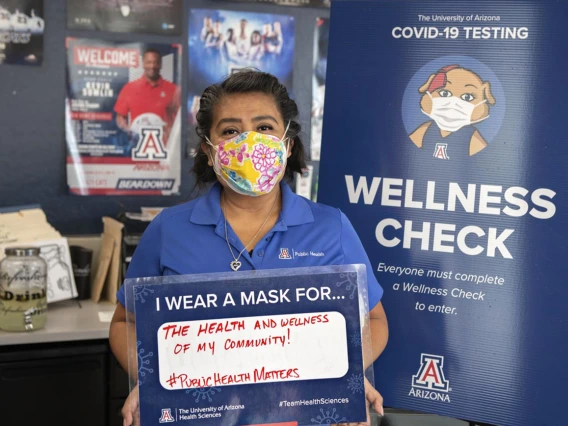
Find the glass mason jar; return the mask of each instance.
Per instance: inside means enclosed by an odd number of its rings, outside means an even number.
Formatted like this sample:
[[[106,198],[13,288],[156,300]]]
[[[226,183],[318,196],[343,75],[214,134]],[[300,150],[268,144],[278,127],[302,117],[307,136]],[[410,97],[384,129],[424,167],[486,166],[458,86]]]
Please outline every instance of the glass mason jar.
[[[40,248],[5,248],[6,257],[0,263],[0,329],[7,331],[27,331],[45,328],[47,317],[47,263],[39,256]]]

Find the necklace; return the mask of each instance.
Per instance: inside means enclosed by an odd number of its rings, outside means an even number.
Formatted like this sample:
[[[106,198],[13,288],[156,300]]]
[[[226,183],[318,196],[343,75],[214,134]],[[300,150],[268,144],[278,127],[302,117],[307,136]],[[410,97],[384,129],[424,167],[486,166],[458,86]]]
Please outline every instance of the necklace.
[[[233,271],[238,271],[242,265],[242,262],[239,260],[246,249],[257,237],[274,211],[278,197],[275,197],[275,200],[272,206],[270,211],[258,230],[251,240],[250,240],[236,258],[235,256],[228,238],[228,227],[227,220],[224,207],[222,205],[222,211],[224,216],[225,226],[225,236],[227,244],[233,258],[233,261],[230,262],[230,266]],[[225,199],[223,194],[223,200]]]

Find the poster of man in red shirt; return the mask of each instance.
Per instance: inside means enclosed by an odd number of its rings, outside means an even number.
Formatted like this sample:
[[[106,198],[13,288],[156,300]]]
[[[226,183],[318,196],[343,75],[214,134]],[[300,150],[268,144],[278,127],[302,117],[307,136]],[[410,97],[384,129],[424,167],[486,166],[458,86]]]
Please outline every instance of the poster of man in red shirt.
[[[68,185],[71,193],[79,195],[174,195],[178,193],[181,179],[181,130],[180,107],[181,47],[176,44],[156,44],[113,42],[98,40],[67,38],[67,100],[66,104],[67,176]]]
[[[175,84],[163,78],[160,73],[162,68],[162,55],[157,49],[149,48],[142,54],[142,62],[144,73],[139,79],[127,83],[120,92],[114,108],[116,115],[116,123],[119,128],[129,134],[133,138],[139,138],[142,124],[154,123],[164,127],[163,141],[166,146],[168,138],[176,115],[180,106],[180,88]]]

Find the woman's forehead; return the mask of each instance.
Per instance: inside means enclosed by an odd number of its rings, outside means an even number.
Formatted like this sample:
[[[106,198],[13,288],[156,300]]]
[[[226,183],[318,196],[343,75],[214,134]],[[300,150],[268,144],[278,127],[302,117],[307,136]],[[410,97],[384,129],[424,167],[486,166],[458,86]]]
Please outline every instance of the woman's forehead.
[[[271,115],[275,117],[281,122],[281,117],[273,97],[262,93],[244,93],[242,94],[233,94],[225,96],[217,105],[214,111],[214,122],[215,122],[227,117],[238,118],[245,120],[261,115]]]

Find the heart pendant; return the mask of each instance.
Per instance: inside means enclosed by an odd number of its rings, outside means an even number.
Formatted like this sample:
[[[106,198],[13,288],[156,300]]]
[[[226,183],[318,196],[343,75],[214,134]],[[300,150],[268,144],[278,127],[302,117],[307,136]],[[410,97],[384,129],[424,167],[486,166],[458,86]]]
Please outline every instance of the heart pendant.
[[[238,271],[242,264],[240,261],[236,260],[235,260],[231,262],[230,265],[233,271]]]

